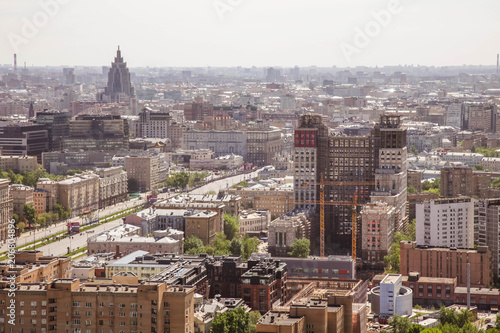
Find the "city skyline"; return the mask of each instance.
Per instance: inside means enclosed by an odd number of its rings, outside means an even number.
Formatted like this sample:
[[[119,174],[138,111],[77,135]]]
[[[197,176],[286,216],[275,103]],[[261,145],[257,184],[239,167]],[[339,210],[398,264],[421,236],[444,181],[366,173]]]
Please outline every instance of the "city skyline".
[[[221,0],[166,4],[154,1],[148,7],[129,1],[122,1],[118,8],[113,2],[89,0],[84,4],[68,0],[23,1],[3,1],[0,5],[0,28],[3,46],[0,50],[0,64],[12,64],[12,53],[18,53],[18,66],[26,62],[28,66],[53,66],[57,65],[98,66],[109,65],[117,45],[121,45],[130,67],[234,67],[301,66],[340,67],[400,65],[446,66],[477,65],[495,65],[496,55],[500,50],[495,44],[494,31],[498,31],[500,24],[494,17],[495,8],[500,8],[500,4],[492,1],[477,3],[458,3],[445,0],[438,3],[423,1],[417,3],[405,0],[340,2],[315,1],[306,7],[297,1],[276,1],[269,3],[259,0],[253,2]],[[30,24],[36,28],[30,30]]]

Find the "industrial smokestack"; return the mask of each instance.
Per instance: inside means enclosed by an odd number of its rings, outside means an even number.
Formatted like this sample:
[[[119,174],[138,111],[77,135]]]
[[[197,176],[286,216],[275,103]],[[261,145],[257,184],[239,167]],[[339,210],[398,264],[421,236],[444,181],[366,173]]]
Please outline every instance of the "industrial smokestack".
[[[14,72],[17,73],[17,54],[14,54]]]
[[[497,54],[497,77],[499,74],[500,59],[500,54]]]

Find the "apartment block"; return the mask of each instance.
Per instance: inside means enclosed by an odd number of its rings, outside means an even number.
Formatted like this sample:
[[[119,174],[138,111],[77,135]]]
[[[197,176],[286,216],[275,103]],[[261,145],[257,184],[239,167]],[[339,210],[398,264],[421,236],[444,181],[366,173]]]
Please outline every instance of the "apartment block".
[[[287,271],[287,265],[278,261],[268,260],[248,260],[248,270],[241,275],[241,295],[246,304],[254,310],[258,310],[262,313],[268,312],[273,308],[275,304],[280,305],[284,304],[287,299],[286,291]]]
[[[497,199],[481,199],[475,202],[475,242],[479,245],[488,247],[492,254],[492,268],[496,277],[500,274],[500,216],[500,199],[496,198]]]
[[[197,237],[201,239],[204,245],[208,245],[213,243],[215,241],[216,233],[220,231],[220,224],[219,215],[215,212],[207,210],[199,212],[184,216],[185,222],[185,237],[187,238],[193,236]]]
[[[9,187],[10,181],[7,179],[0,179],[0,239],[6,240],[8,235],[8,222],[12,219],[13,209],[13,205],[12,198],[10,194]]]
[[[22,174],[28,171],[35,171],[38,167],[37,162],[37,158],[33,156],[0,156],[0,170],[7,171],[11,170],[15,173]]]
[[[419,170],[408,170],[407,175],[407,183],[408,187],[411,186],[415,189],[418,194],[422,191],[422,178],[423,172]]]
[[[385,266],[384,258],[388,253],[390,247],[394,239],[395,234],[397,230],[397,216],[395,207],[383,202],[377,202],[364,205],[361,211],[361,234],[363,235],[361,245],[361,257],[364,263],[374,268],[379,268]]]
[[[471,286],[476,287],[483,287],[491,285],[493,276],[492,271],[492,255],[490,250],[484,246],[479,246],[477,250],[469,249],[457,249],[453,248],[417,246],[417,242],[402,241],[400,244],[400,273],[407,276],[412,272],[418,272],[423,277],[457,278],[457,282],[459,286],[467,286],[467,264],[470,264],[470,274]]]
[[[458,168],[446,167],[441,169],[440,193],[442,197],[449,197],[454,198],[462,195],[465,196],[473,196],[473,188],[472,184],[473,180],[473,173],[471,168],[463,167],[465,168]]]
[[[216,157],[231,154],[235,154],[243,156],[244,159],[247,160],[247,134],[240,131],[202,131],[188,130],[183,133],[183,149],[188,150],[209,149],[215,153]]]
[[[25,219],[24,218],[24,203],[30,206],[34,206],[34,188],[20,184],[12,184],[10,190],[12,198],[13,208],[13,213],[18,215],[21,220]]]
[[[134,179],[138,184],[140,190],[151,190],[157,188],[159,183],[164,182],[166,178],[166,171],[164,163],[162,163],[162,159],[158,156],[139,156],[135,157],[125,157],[125,166],[128,179]]]
[[[240,235],[244,235],[247,234],[251,236],[255,236],[259,237],[261,232],[267,231],[271,218],[271,214],[269,211],[251,210],[244,210],[238,217],[240,227],[239,232]]]
[[[110,167],[112,168],[101,169],[97,169],[96,172],[99,177],[99,209],[104,208],[118,203],[127,200],[128,188],[128,182],[127,173],[120,167]]]
[[[125,149],[129,149],[129,128],[127,120],[120,117],[122,116],[106,115],[78,115],[76,118],[70,121],[69,130],[69,136],[62,139],[62,150],[75,151],[79,150],[88,151],[101,151]]]
[[[266,127],[261,124],[260,128],[250,129],[246,132],[247,140],[247,155],[245,160],[247,163],[251,163],[258,166],[265,166],[273,163],[275,157],[281,153],[283,149],[283,143],[281,130],[277,128]]]
[[[416,241],[418,245],[427,246],[437,246],[454,248],[469,249],[473,248],[474,244],[474,199],[467,197],[428,200],[416,205]]]
[[[98,330],[118,332],[135,332],[139,331],[158,332],[194,332],[194,288],[189,286],[172,287],[163,282],[148,282],[138,285],[127,285],[108,283],[102,281],[81,283],[78,279],[59,279],[47,284],[28,284],[20,283],[16,291],[16,330],[28,332],[35,327],[38,332],[60,332],[64,331],[81,332],[88,330]],[[8,297],[9,289],[5,284],[0,292],[0,303],[7,304],[10,298]],[[0,330],[8,331],[9,325],[6,321],[0,324]]]
[[[0,128],[0,149],[2,149],[2,154],[9,156],[33,156],[37,158],[37,162],[41,164],[42,153],[49,151],[49,135],[44,125],[28,123],[12,123]]]
[[[90,172],[84,172],[84,173],[70,177],[57,183],[58,191],[58,203],[62,205],[66,209],[72,209],[72,216],[76,216],[81,212],[85,212],[97,210],[99,207],[99,187],[100,179],[98,175]]]
[[[170,124],[172,121],[172,115],[168,112],[162,112],[154,111],[146,106],[139,114],[139,119],[133,122],[132,127],[131,125],[135,138],[161,138],[165,139],[170,137]]]
[[[257,210],[267,210],[271,212],[272,219],[281,216],[294,209],[295,205],[294,198],[294,192],[292,188],[262,188],[235,188],[237,189],[230,188],[224,193],[241,196],[242,202]]]
[[[49,283],[56,279],[64,279],[70,277],[71,265],[71,259],[67,257],[62,257],[44,256],[42,251],[20,251],[15,253],[15,264],[12,266],[5,263],[0,264],[1,278],[15,276],[16,283]]]

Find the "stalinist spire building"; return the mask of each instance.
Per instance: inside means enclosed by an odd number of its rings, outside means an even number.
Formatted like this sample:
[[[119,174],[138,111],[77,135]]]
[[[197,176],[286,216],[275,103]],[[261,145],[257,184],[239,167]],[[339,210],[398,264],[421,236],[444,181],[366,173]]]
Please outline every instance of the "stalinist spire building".
[[[131,97],[134,97],[134,88],[131,86],[130,73],[126,63],[123,59],[119,46],[118,47],[117,54],[112,64],[108,74],[108,82],[106,87],[104,93],[100,94],[98,100],[105,102],[111,102],[115,103],[122,102],[126,100]]]

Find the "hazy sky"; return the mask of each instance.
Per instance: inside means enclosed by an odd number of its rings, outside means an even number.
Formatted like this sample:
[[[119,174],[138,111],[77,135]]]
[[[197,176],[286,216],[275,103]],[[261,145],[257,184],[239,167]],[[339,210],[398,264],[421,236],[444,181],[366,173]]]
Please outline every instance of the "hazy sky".
[[[301,0],[33,0],[0,0],[0,64],[12,63],[15,47],[18,54],[18,65],[26,61],[29,65],[108,65],[113,59],[117,45],[121,46],[123,55],[130,67],[149,66],[310,66],[352,66],[361,65],[374,66],[407,64],[431,65],[496,64],[496,54],[500,52],[500,0]],[[377,23],[373,12],[390,12],[382,23]],[[57,3],[58,7],[50,6],[54,12],[47,15],[42,7],[42,3]],[[368,30],[368,38],[359,37],[359,32]],[[39,26],[35,32],[27,28],[31,23]]]

